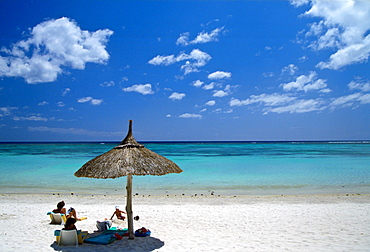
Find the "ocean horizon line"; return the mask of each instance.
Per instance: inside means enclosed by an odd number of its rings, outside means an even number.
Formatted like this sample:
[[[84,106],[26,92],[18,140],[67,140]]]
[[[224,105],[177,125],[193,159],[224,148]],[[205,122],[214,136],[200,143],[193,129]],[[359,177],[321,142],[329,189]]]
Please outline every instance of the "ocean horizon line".
[[[326,144],[324,143],[331,144],[329,143],[338,144],[347,144],[345,143],[352,144],[370,144],[370,140],[275,140],[258,140],[254,141],[250,140],[243,141],[243,140],[239,141],[235,140],[179,140],[181,141],[175,140],[146,140],[142,141],[138,140],[137,142],[145,144],[183,144],[181,143],[188,144],[186,143],[193,144],[218,144],[216,143],[225,144],[231,144],[235,143],[240,144],[267,144],[284,143],[297,144],[310,143],[314,144],[321,143]],[[92,141],[0,141],[0,144],[91,144],[118,144],[122,141],[98,141],[94,140]]]

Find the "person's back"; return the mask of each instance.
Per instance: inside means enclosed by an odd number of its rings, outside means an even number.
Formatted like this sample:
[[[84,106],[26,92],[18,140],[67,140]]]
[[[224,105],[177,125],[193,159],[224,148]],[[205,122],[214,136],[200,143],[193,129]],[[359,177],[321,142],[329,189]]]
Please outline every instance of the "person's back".
[[[65,205],[64,201],[62,201],[57,204],[57,209],[55,209],[51,212],[56,213],[58,213],[65,214],[67,218],[72,217],[76,219],[77,220],[81,220],[77,218],[76,210],[75,209],[71,207],[68,211],[68,213],[64,207]]]
[[[57,204],[57,209],[55,209],[51,212],[56,213],[61,213],[66,214],[66,211],[64,207],[65,205],[64,201],[62,201]]]

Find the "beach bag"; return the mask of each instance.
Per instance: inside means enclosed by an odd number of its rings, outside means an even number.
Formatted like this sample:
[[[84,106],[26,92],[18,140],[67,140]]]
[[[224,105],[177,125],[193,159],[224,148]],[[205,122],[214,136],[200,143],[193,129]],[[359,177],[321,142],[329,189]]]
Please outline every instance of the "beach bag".
[[[111,221],[107,220],[103,221],[97,221],[96,227],[97,227],[99,232],[108,230],[111,226],[112,225]]]
[[[134,234],[136,235],[134,236],[141,237],[150,236],[151,232],[150,230],[143,227],[140,229],[136,230]]]

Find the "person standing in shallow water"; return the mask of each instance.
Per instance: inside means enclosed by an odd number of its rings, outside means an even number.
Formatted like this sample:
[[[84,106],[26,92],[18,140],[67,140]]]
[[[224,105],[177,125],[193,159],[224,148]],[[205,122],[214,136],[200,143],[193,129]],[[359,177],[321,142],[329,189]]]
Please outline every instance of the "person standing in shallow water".
[[[62,201],[57,203],[57,209],[55,209],[51,212],[56,213],[58,213],[65,214],[67,219],[70,218],[75,218],[77,220],[81,220],[77,218],[77,215],[75,209],[71,207],[67,212],[65,208],[64,209],[65,203],[66,202]]]

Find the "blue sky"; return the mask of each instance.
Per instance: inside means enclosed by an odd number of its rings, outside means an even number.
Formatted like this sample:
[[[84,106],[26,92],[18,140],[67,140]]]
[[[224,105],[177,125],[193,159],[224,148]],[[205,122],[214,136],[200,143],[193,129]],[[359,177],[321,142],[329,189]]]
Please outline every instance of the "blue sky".
[[[133,120],[134,137],[139,141],[222,140],[256,141],[261,140],[370,140],[370,64],[370,1],[313,1],[305,0],[283,1],[45,1],[0,1],[1,24],[0,31],[0,141],[121,141],[126,134],[129,119]]]

